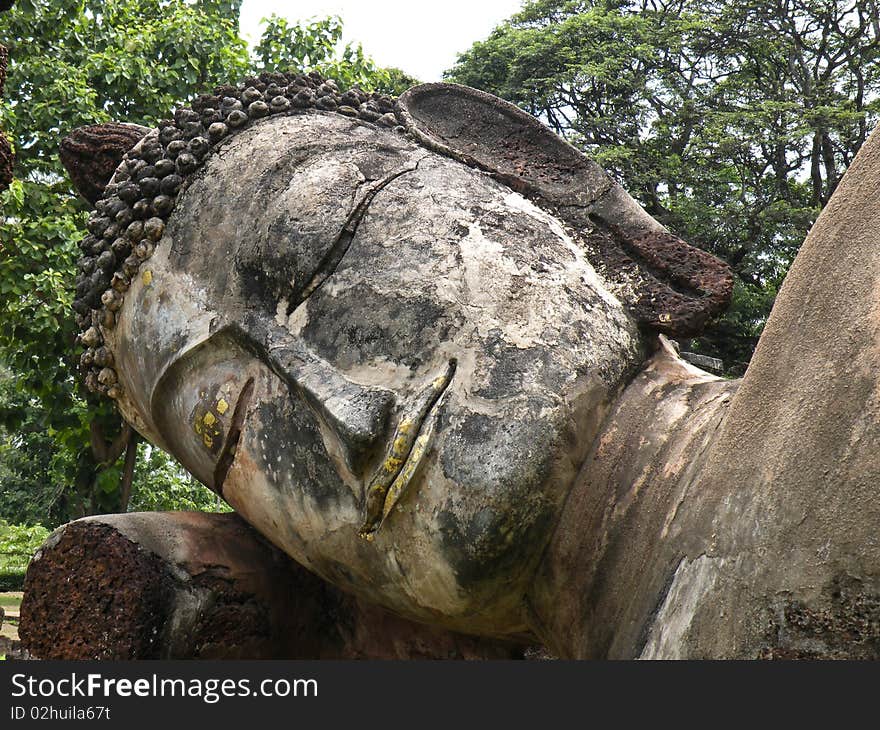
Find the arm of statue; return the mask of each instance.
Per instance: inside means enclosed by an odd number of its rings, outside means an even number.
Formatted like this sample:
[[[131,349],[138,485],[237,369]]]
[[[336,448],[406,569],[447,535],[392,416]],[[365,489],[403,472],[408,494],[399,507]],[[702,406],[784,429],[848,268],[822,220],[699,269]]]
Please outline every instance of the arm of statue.
[[[193,512],[153,512],[107,515],[80,519],[55,530],[28,566],[19,632],[22,644],[32,657],[43,659],[369,659],[458,658],[463,659],[522,658],[522,643],[469,637],[410,622],[335,589],[273,547],[236,515]]]

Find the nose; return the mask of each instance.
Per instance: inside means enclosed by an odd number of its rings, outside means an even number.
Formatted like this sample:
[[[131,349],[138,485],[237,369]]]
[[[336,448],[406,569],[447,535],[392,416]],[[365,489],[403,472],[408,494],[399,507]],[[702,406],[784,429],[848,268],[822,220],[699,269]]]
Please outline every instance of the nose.
[[[353,383],[322,361],[316,360],[296,365],[289,369],[292,386],[335,437],[347,467],[355,476],[363,476],[367,463],[383,443],[386,424],[395,399],[393,393],[385,389],[363,386]],[[282,360],[286,355],[282,352],[277,354]]]
[[[285,329],[263,317],[246,317],[242,323],[232,323],[219,328],[257,356],[278,376],[284,381],[291,392],[301,398],[324,425],[333,442],[334,451],[340,455],[349,471],[355,476],[363,478],[369,462],[382,447],[389,415],[395,403],[395,394],[387,389],[354,383],[325,361],[318,357]]]

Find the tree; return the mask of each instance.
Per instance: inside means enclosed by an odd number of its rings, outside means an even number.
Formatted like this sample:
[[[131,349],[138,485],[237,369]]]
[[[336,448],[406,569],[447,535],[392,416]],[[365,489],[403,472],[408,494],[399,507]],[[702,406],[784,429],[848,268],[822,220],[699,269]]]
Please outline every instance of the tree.
[[[78,126],[113,120],[153,126],[182,101],[272,64],[318,68],[341,78],[341,86],[351,83],[382,89],[402,79],[401,73],[377,68],[358,45],[336,50],[342,26],[336,18],[300,26],[272,18],[253,58],[238,33],[239,0],[20,0],[12,11],[0,16],[0,36],[10,48],[10,66],[0,123],[17,150],[16,181],[0,198],[0,514],[11,522],[39,522],[49,526],[88,513],[124,510],[129,504],[143,508],[191,508],[217,505],[213,494],[195,483],[170,457],[137,441],[109,402],[89,395],[77,376],[75,329],[71,309],[79,243],[84,231],[88,205],[75,194],[57,156],[61,138]]]
[[[728,260],[738,277],[733,306],[693,347],[722,358],[735,370],[747,363],[780,283],[805,234],[876,119],[880,69],[877,65],[880,19],[874,0],[844,3],[815,0],[713,0],[704,3],[691,0],[531,0],[522,11],[460,57],[449,78],[504,96],[542,119],[613,172],[650,213],[682,237]]]
[[[266,22],[260,41],[255,48],[253,54],[255,71],[315,70],[328,78],[334,79],[342,91],[355,85],[369,91],[398,94],[418,82],[399,69],[378,67],[371,58],[364,53],[361,44],[349,43],[339,50],[343,27],[341,19],[337,16],[297,24],[293,24],[284,18],[273,14]]]
[[[0,18],[0,33],[11,50],[6,104],[0,121],[17,148],[16,180],[0,200],[3,215],[0,219],[0,301],[4,323],[0,335],[0,360],[11,374],[14,391],[6,387],[2,419],[5,453],[17,459],[4,461],[4,513],[50,524],[76,515],[122,508],[118,460],[132,441],[111,406],[88,397],[75,374],[74,326],[70,315],[79,239],[83,234],[87,206],[74,194],[57,158],[59,139],[74,127],[116,118],[153,125],[174,103],[222,78],[239,75],[247,69],[247,51],[237,32],[238,3],[141,0],[24,2]],[[11,490],[27,487],[37,490],[16,509]],[[47,501],[33,497],[55,495]]]

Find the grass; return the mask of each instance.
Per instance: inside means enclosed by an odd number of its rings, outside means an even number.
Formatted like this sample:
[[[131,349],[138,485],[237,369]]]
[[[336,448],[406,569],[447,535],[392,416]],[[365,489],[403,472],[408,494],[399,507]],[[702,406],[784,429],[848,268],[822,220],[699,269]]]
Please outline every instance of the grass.
[[[19,592],[2,592],[0,595],[0,606],[8,611],[19,610],[22,600],[23,593]],[[7,616],[3,621],[0,631],[0,636],[15,640],[19,640],[18,629],[18,620],[11,620]]]
[[[16,608],[20,607],[23,594],[20,592],[7,592],[3,593],[0,593],[0,607],[9,608]]]

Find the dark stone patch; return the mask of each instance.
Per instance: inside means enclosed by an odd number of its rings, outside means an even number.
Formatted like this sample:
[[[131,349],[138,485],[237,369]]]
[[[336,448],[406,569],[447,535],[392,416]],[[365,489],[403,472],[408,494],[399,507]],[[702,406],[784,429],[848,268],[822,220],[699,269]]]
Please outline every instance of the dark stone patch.
[[[43,548],[41,559],[32,561],[26,575],[19,630],[22,643],[31,654],[42,659],[129,659],[158,658],[160,635],[168,615],[174,580],[160,559],[144,551],[108,525],[74,524],[65,528],[57,545],[50,549]]]
[[[880,659],[880,593],[852,576],[840,575],[823,591],[829,607],[820,609],[811,607],[789,596],[784,597],[769,609],[767,645],[758,652],[757,659]]]
[[[491,359],[491,366],[488,383],[474,392],[479,396],[492,399],[515,397],[532,388],[532,384],[536,384],[554,393],[560,392],[571,374],[557,359],[549,347],[520,348],[505,342],[499,330],[492,330],[484,342],[487,354]]]
[[[347,289],[336,296],[330,296],[319,290],[308,302],[309,319],[302,333],[304,340],[322,357],[342,369],[380,359],[386,359],[414,370],[423,364],[423,356],[433,351],[437,344],[451,339],[451,334],[459,325],[454,316],[428,298],[414,297],[407,298],[379,293],[366,284],[360,284]]]
[[[279,400],[260,404],[257,408],[257,421],[261,426],[259,430],[264,436],[261,442],[262,448],[255,454],[257,470],[270,476],[279,474],[281,470],[295,469],[296,480],[292,480],[308,499],[314,501],[316,509],[325,514],[336,514],[339,510],[340,496],[351,494],[341,481],[337,471],[328,454],[318,428],[316,418],[301,401]]]
[[[446,550],[462,587],[480,589],[492,584],[496,575],[517,576],[540,551],[539,546],[547,540],[555,512],[554,506],[545,494],[544,484],[550,476],[556,440],[552,425],[541,421],[536,414],[521,420],[489,417],[481,414],[471,414],[448,432],[441,460],[445,477],[459,485],[456,495],[450,498],[439,516],[439,522]],[[532,453],[523,453],[523,444],[529,444]]]
[[[490,507],[484,507],[463,523],[454,510],[445,510],[439,514],[438,519],[446,550],[458,581],[465,590],[503,592],[498,584],[498,576],[509,576],[512,583],[529,567],[547,539],[554,520],[554,509],[539,493],[512,509],[506,503],[497,510]]]

